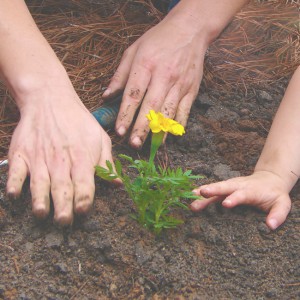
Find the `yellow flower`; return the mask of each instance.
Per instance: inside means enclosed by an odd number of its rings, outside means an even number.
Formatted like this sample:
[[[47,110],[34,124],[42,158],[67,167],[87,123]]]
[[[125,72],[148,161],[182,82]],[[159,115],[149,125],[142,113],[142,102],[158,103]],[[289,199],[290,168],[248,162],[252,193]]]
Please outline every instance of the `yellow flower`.
[[[156,113],[154,110],[150,110],[149,114],[146,115],[149,121],[150,121],[149,126],[151,130],[153,133],[157,133],[161,131],[168,132],[174,135],[183,135],[185,132],[184,127],[176,121],[169,118],[164,117],[164,116],[161,112]]]

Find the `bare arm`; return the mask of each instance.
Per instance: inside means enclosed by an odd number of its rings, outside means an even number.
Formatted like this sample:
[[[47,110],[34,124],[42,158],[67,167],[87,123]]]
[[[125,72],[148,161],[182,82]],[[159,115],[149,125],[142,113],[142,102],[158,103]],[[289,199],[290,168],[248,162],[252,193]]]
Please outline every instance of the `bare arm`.
[[[291,80],[275,117],[263,150],[261,155],[255,168],[255,171],[266,171],[271,172],[282,178],[285,182],[287,191],[290,192],[290,191],[297,181],[300,175],[300,140],[299,136],[300,130],[300,67],[298,67]]]
[[[202,77],[204,56],[208,46],[221,32],[241,7],[249,1],[245,0],[219,0],[215,1],[205,0],[181,0],[160,23],[148,31],[131,46],[125,52],[119,67],[114,75],[104,97],[124,89],[124,95],[116,125],[116,132],[122,136],[128,131],[138,107],[142,106],[130,137],[130,144],[138,149],[143,144],[148,132],[147,122],[145,115],[152,109],[159,111],[185,125],[187,121],[192,104],[198,92]]]
[[[50,208],[50,193],[54,204],[54,220],[61,224],[71,224],[73,219],[73,213],[85,213],[91,208],[94,195],[94,166],[98,164],[105,166],[105,160],[111,160],[111,140],[86,109],[77,95],[68,77],[66,72],[53,51],[36,26],[24,2],[20,0],[1,0],[0,5],[0,75],[9,88],[20,110],[21,116],[20,122],[14,132],[9,151],[9,173],[7,185],[7,193],[12,197],[18,197],[26,177],[30,175],[30,184],[33,213],[38,217],[42,218],[48,215]]]

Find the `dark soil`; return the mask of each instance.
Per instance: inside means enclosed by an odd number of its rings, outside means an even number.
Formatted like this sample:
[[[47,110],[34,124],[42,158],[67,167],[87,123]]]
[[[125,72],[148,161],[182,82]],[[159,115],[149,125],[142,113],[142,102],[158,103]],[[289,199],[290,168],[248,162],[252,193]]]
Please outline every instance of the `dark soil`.
[[[0,187],[0,299],[300,299],[300,260],[299,256],[300,224],[300,186],[296,185],[292,193],[293,207],[286,223],[273,233],[265,225],[265,214],[248,207],[239,207],[229,211],[216,204],[197,214],[187,211],[180,213],[185,223],[175,230],[165,231],[159,238],[141,227],[129,216],[133,211],[132,203],[123,190],[115,188],[97,179],[96,199],[93,212],[86,219],[76,220],[71,228],[61,229],[53,225],[51,216],[46,222],[39,223],[32,217],[28,185],[24,190],[23,196],[15,202],[8,200],[5,195],[6,168],[2,168]],[[262,148],[274,114],[282,97],[286,85],[282,84],[270,93],[263,90],[248,91],[248,95],[223,95],[212,89],[200,94],[193,107],[185,135],[181,138],[168,138],[166,147],[159,154],[159,160],[173,167],[178,166],[193,170],[194,174],[204,174],[207,178],[202,182],[209,182],[251,173]],[[148,146],[139,154],[115,140],[114,154],[125,153],[135,157],[148,155]]]

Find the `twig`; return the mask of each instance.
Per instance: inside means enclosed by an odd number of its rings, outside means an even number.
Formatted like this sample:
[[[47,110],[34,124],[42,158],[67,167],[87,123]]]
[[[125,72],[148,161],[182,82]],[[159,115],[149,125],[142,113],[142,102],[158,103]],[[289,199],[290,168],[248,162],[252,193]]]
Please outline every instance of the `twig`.
[[[73,294],[69,300],[73,300],[81,291],[89,281],[89,279],[87,279],[78,289],[75,293],[76,294]]]
[[[20,273],[20,269],[18,264],[17,261],[16,257],[11,258],[13,259],[14,264],[17,275],[18,274]]]
[[[293,283],[285,284],[285,286],[300,286],[300,282],[295,282],[297,283]]]
[[[15,251],[14,248],[5,244],[0,243],[0,246],[11,250],[11,251]]]

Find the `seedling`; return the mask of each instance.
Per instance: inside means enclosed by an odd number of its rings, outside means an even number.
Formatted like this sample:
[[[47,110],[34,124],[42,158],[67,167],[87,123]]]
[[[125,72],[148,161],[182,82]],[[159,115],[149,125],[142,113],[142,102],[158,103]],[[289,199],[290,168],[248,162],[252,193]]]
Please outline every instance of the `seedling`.
[[[155,165],[154,160],[156,153],[163,141],[164,136],[166,132],[176,135],[181,135],[185,133],[184,127],[177,122],[151,110],[147,116],[152,134],[150,156],[149,161],[141,160],[135,160],[129,156],[122,154],[118,156],[123,160],[127,161],[128,167],[133,169],[138,173],[136,177],[130,176],[123,171],[123,167],[120,160],[116,160],[114,169],[111,162],[106,161],[107,169],[96,165],[96,175],[106,180],[121,179],[128,194],[135,204],[136,209],[136,213],[133,217],[143,226],[157,234],[163,229],[174,228],[178,225],[183,223],[183,221],[172,216],[172,208],[179,207],[188,210],[188,206],[182,202],[182,199],[197,199],[198,197],[193,194],[194,185],[194,181],[203,177],[192,175],[190,170],[184,171],[180,167],[174,170]]]

